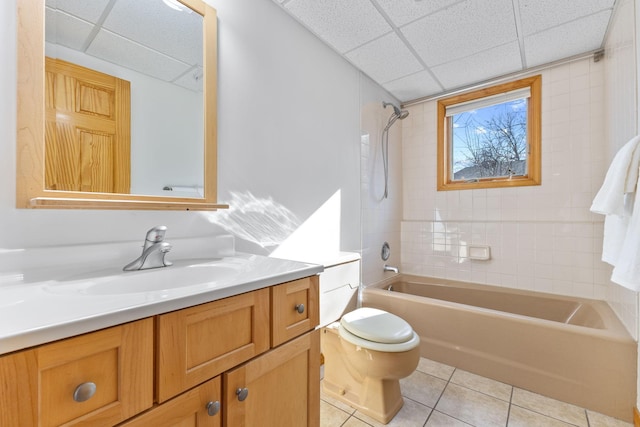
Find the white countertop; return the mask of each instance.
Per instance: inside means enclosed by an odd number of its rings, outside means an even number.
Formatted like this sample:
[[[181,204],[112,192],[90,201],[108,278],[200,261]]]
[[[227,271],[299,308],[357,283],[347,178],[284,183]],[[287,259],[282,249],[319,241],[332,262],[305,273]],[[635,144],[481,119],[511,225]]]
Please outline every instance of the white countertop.
[[[189,280],[193,260],[176,261],[173,267],[123,273],[120,265],[95,271],[86,266],[73,269],[49,267],[30,270],[30,274],[11,274],[4,271],[0,279],[0,355],[44,343],[215,300],[317,274],[323,271],[323,266],[319,265],[236,252],[233,256],[194,261],[202,263],[196,266],[215,266],[217,262],[225,272],[221,278],[200,279],[186,286],[163,288],[162,283],[169,283],[182,278]],[[110,290],[110,284],[117,282],[124,291]],[[160,284],[153,290],[146,289],[144,283]],[[121,283],[124,277],[126,287],[131,283],[131,288],[124,288]],[[142,283],[141,288],[136,288],[136,283]]]

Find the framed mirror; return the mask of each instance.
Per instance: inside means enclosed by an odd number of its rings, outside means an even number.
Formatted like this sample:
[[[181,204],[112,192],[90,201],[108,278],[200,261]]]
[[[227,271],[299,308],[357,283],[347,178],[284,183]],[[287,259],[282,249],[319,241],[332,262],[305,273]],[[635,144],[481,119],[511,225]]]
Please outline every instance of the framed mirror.
[[[211,210],[227,206],[217,204],[217,142],[216,96],[217,74],[217,23],[215,10],[201,0],[100,0],[89,2],[62,0],[18,0],[18,73],[17,208],[165,209]]]

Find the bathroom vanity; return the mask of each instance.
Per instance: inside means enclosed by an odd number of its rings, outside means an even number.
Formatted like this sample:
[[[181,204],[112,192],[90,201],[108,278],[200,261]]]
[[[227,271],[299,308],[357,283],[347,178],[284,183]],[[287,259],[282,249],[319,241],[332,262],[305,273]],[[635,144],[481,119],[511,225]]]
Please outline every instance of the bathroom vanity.
[[[44,310],[43,317],[52,312],[51,320],[40,319],[41,327],[13,325],[13,335],[4,327],[0,328],[0,410],[0,426],[170,426],[319,426],[319,333],[313,329],[318,325],[318,276],[321,266],[250,255],[238,255],[243,267],[217,282],[184,288],[172,295],[170,290],[131,292],[126,299],[116,295],[93,295],[85,283],[80,295],[66,295],[71,303],[63,305],[64,294],[49,293],[49,302],[57,307]],[[12,297],[15,306],[25,311],[38,306],[38,289],[74,284],[21,283],[24,289],[30,289],[23,300]],[[6,299],[17,286],[1,286],[0,291],[0,321],[4,324],[11,309]],[[95,305],[93,316],[72,318],[79,298],[84,298],[85,307]],[[91,329],[69,337],[70,325]],[[167,269],[139,273],[156,279]],[[230,264],[237,259],[232,258],[213,261]],[[19,343],[37,343],[23,348]],[[98,284],[99,280],[83,279]]]

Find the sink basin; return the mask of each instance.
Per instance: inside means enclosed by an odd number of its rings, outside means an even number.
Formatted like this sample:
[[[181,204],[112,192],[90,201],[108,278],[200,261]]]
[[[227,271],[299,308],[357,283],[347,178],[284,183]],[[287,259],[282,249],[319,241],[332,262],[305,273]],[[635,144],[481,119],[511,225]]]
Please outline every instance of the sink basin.
[[[44,287],[45,291],[58,294],[113,295],[154,292],[197,286],[213,287],[219,282],[228,281],[242,272],[242,263],[226,260],[211,261],[195,260],[188,260],[176,261],[173,266],[129,272],[124,272],[116,270],[104,270],[70,276],[60,280],[52,281]]]

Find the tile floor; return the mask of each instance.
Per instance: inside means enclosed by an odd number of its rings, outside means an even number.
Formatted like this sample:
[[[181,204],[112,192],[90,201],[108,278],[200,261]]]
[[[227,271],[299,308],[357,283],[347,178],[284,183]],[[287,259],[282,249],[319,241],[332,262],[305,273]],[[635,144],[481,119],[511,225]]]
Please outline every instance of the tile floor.
[[[403,408],[387,426],[394,427],[443,426],[460,427],[476,426],[543,427],[633,427],[631,424],[569,404],[552,399],[427,359],[422,358],[416,371],[409,377],[400,382],[405,402]],[[321,392],[321,427],[356,427],[383,426],[380,423]]]

